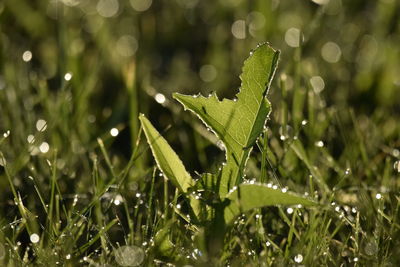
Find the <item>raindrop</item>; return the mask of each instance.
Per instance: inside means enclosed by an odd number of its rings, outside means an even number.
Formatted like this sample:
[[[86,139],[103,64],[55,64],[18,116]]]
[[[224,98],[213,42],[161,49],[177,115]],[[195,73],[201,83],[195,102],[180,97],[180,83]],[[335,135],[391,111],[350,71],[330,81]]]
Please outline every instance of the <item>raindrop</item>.
[[[307,125],[308,121],[306,120],[302,120],[301,124],[304,126]]]
[[[71,259],[71,255],[69,254],[67,254],[66,257],[67,260]]]
[[[181,209],[181,205],[179,204],[177,204],[176,207],[177,209]]]
[[[375,196],[376,199],[380,200],[382,197],[383,196],[379,193],[378,192]]]
[[[33,243],[38,243],[40,239],[39,235],[35,233],[34,232],[31,236],[30,234],[30,241]]]
[[[157,93],[154,98],[155,98],[155,99],[157,103],[161,104],[165,103],[166,99],[166,98],[163,94],[159,93]]]
[[[7,130],[4,134],[3,132],[3,137],[6,138],[10,135],[10,130]]]
[[[45,120],[41,119],[39,119],[36,123],[36,129],[41,132],[44,132],[47,128],[47,122]]]
[[[112,128],[110,131],[111,136],[115,137],[119,134],[119,130],[116,128]]]
[[[292,214],[294,210],[292,209],[294,208],[287,208],[287,210],[286,210],[288,214]]]
[[[355,262],[358,262],[359,258],[358,260],[358,257],[356,257],[352,260]]]
[[[278,187],[277,185],[273,185],[272,188],[273,189],[275,190],[279,188]]]
[[[271,244],[268,240],[266,243],[267,248],[268,247],[272,245]]]
[[[301,263],[303,260],[303,256],[300,254],[298,254],[294,257],[294,261],[297,263]]]
[[[351,172],[350,168],[347,168],[345,171],[345,175],[349,175]]]

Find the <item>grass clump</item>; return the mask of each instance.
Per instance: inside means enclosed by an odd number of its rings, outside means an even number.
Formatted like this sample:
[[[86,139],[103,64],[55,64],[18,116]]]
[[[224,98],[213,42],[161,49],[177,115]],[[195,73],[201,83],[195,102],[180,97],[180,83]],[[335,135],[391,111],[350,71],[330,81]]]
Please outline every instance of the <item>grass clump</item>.
[[[397,1],[298,1],[294,2],[276,1],[173,1],[169,2],[145,1],[140,5],[135,1],[30,1],[17,0],[0,3],[0,218],[0,265],[9,266],[215,266],[283,266],[290,265],[323,266],[352,265],[399,266],[400,215],[399,208],[400,133],[398,97],[399,90],[399,34]],[[279,67],[270,85],[267,126],[263,117],[250,141],[240,147],[246,154],[234,180],[223,179],[225,188],[213,188],[227,151],[240,154],[223,130],[210,122],[207,100],[222,103],[237,93],[241,65],[251,49],[268,40],[281,51]],[[183,169],[172,168],[172,175],[154,162],[148,141],[149,128],[180,156]],[[175,95],[187,108],[196,112],[218,136],[216,136],[171,98],[173,92],[192,94],[200,92],[211,98],[203,98],[206,112],[187,96]],[[271,192],[280,193],[275,204],[291,204],[267,206]],[[283,202],[289,192],[297,192],[295,203]],[[228,190],[243,183],[243,190],[226,197]],[[305,207],[300,198],[318,203],[317,207]],[[225,206],[237,203],[228,219]],[[234,168],[228,154],[228,163],[221,172]],[[215,107],[216,116],[225,107]],[[245,198],[239,192],[248,190]],[[142,112],[150,119],[138,116]],[[248,77],[255,77],[251,70]]]

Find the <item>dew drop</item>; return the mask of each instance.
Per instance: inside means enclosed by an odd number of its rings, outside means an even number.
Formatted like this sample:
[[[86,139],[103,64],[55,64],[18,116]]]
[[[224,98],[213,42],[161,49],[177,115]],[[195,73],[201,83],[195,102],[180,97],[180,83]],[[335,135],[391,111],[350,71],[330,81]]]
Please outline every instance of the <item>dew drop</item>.
[[[24,52],[22,56],[23,61],[26,62],[27,62],[31,61],[32,57],[32,52],[28,50]]]
[[[323,141],[320,140],[320,141],[315,142],[315,146],[319,147],[323,147],[324,145]]]
[[[117,206],[120,205],[123,201],[123,199],[121,195],[119,193],[114,199],[113,203],[115,203],[113,204]]]
[[[292,209],[294,208],[287,208],[287,210],[286,210],[288,214],[292,214],[294,210]]]
[[[119,132],[120,131],[116,128],[112,128],[110,131],[111,136],[115,137],[118,136]]]
[[[28,143],[30,144],[34,143],[35,139],[36,138],[32,135],[28,135],[27,140]]]
[[[47,153],[48,152],[50,147],[48,143],[47,142],[43,142],[39,147],[40,152],[45,153]]]
[[[40,132],[44,132],[47,128],[47,122],[45,121],[46,120],[40,119],[36,122],[36,129]]]
[[[68,260],[71,259],[71,255],[69,254],[67,254],[65,258]]]
[[[166,102],[166,98],[163,94],[159,93],[157,93],[154,98],[155,98],[156,102],[160,104],[162,104]]]
[[[382,197],[383,196],[379,193],[378,192],[375,196],[376,199],[380,200]]]
[[[67,81],[70,81],[72,78],[72,73],[69,72],[64,75],[64,79]]]
[[[10,130],[7,130],[4,134],[3,132],[3,137],[6,138],[10,135]]]
[[[31,236],[30,234],[30,241],[33,243],[38,243],[40,239],[39,235],[35,233],[34,232]]]
[[[297,263],[301,263],[303,260],[303,256],[300,254],[298,254],[294,257],[294,261]]]

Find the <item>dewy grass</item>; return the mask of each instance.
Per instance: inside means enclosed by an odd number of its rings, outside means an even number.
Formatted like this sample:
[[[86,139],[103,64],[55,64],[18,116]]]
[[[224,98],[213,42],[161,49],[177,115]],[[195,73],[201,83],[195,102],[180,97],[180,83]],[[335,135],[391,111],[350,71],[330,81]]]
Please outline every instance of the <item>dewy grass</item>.
[[[399,59],[398,1],[264,1],[31,1],[0,1],[0,266],[321,266],[400,266],[400,186]],[[276,52],[265,45],[256,50],[246,63],[253,67],[243,69],[241,94],[237,96],[241,64],[255,44],[265,42],[267,37],[281,51],[279,65],[272,80]],[[183,112],[179,102],[194,113]],[[309,200],[319,205],[305,207]],[[247,92],[255,88],[255,99]],[[269,85],[268,101],[263,98]],[[253,65],[253,59],[259,59],[262,63]],[[192,97],[194,92],[202,92],[197,98]],[[241,105],[249,98],[251,105]]]

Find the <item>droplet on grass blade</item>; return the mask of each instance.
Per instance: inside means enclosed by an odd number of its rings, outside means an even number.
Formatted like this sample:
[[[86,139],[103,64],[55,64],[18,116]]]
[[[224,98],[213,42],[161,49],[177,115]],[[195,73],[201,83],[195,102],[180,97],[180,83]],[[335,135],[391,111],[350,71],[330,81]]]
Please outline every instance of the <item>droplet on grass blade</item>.
[[[161,104],[165,103],[166,99],[167,98],[163,95],[165,94],[157,93],[154,98],[155,98],[156,102],[160,104]]]
[[[119,130],[116,128],[112,128],[110,131],[111,136],[115,137],[119,134]]]
[[[298,254],[294,257],[294,261],[297,263],[301,263],[303,260],[303,256],[300,254]]]
[[[115,257],[116,262],[121,266],[138,266],[143,262],[145,255],[145,254],[142,248],[135,246],[124,246],[120,247],[114,251]]]
[[[30,241],[33,243],[38,243],[40,239],[39,235],[35,233],[34,232],[31,236],[30,234]]]
[[[294,210],[292,209],[294,208],[287,208],[287,210],[286,210],[288,214],[292,214]]]
[[[36,122],[36,127],[37,131],[44,132],[47,128],[47,122],[45,121],[46,120],[40,119]]]
[[[48,152],[50,147],[48,143],[47,142],[43,142],[40,146],[39,148],[40,152],[45,153],[47,153]]]

